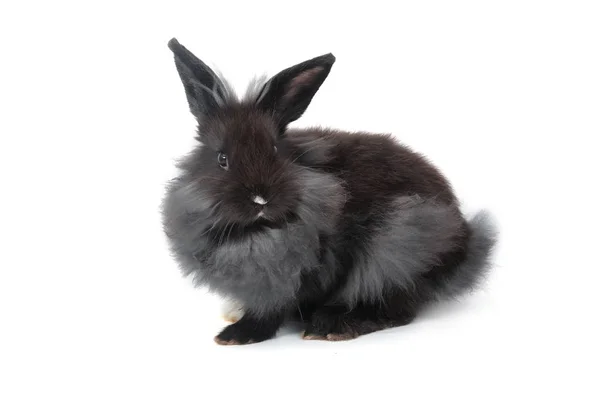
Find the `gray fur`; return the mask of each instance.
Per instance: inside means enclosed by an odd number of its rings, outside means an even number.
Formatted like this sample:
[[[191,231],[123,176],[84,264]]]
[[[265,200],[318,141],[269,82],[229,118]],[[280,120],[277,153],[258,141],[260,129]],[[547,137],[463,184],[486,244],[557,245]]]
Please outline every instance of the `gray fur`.
[[[261,101],[268,90],[268,86],[267,85],[269,81],[267,75],[261,75],[263,76],[258,76],[251,80],[248,86],[244,96],[243,101],[259,103]]]
[[[439,255],[452,250],[455,245],[455,237],[463,221],[460,213],[455,206],[438,204],[430,200],[426,201],[416,197],[401,197],[390,206],[391,212],[385,218],[385,222],[374,232],[370,243],[365,251],[361,253],[355,261],[355,267],[349,275],[347,283],[339,294],[339,300],[352,305],[359,301],[379,301],[385,288],[396,287],[411,290],[415,284],[415,279],[429,271],[438,260]]]
[[[170,187],[164,205],[165,230],[171,242],[171,249],[185,273],[194,275],[195,284],[208,286],[211,290],[240,302],[255,315],[262,315],[270,311],[284,308],[293,302],[301,282],[301,274],[319,267],[319,232],[333,232],[336,219],[346,199],[339,181],[331,175],[322,174],[298,167],[297,176],[303,187],[297,222],[287,224],[284,229],[269,229],[249,235],[238,241],[224,242],[216,246],[210,243],[204,232],[219,223],[210,211],[215,206],[206,200],[194,182],[176,181]]]
[[[497,229],[492,217],[487,211],[479,211],[468,223],[471,234],[466,259],[457,270],[455,274],[447,278],[439,290],[434,291],[438,300],[458,297],[466,292],[477,289],[484,280],[492,266],[492,258],[493,250],[496,244],[498,235]]]

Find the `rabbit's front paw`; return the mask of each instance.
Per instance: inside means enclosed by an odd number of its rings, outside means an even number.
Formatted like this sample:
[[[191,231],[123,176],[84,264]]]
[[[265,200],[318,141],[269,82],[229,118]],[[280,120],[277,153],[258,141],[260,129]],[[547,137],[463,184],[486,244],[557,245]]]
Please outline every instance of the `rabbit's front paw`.
[[[215,337],[215,342],[221,345],[238,345],[256,343],[264,341],[274,337],[281,323],[281,318],[278,317],[274,318],[256,319],[246,315],[237,322],[226,327],[220,334]]]
[[[227,300],[222,307],[222,316],[227,322],[234,323],[238,322],[242,317],[244,313],[242,305],[238,302],[230,300]]]

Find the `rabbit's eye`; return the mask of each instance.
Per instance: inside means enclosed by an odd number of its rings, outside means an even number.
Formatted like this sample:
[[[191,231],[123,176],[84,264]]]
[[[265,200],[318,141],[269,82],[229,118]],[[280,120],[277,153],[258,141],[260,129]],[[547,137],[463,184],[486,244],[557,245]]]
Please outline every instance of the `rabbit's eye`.
[[[218,162],[221,167],[226,170],[228,169],[228,160],[226,155],[222,152],[218,152],[217,157]]]

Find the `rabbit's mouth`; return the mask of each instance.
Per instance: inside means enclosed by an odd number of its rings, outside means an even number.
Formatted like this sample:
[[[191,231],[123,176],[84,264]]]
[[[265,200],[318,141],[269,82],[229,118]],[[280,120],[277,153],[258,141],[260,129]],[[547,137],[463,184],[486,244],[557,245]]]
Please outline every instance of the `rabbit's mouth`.
[[[293,212],[287,212],[281,215],[277,215],[277,213],[270,212],[267,208],[262,208],[256,215],[254,221],[249,225],[260,226],[264,226],[277,229],[282,227],[289,223],[295,223],[298,219],[298,215]]]
[[[264,222],[276,222],[276,219],[273,214],[269,212],[266,207],[261,207],[257,213],[255,218],[255,222],[259,223]],[[282,216],[281,220],[285,219]]]

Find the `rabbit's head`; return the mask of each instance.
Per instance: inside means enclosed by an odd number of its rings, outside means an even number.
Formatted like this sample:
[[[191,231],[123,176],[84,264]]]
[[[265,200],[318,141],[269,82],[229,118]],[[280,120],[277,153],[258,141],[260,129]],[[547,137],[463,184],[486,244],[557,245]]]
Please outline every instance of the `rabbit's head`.
[[[291,67],[280,72],[243,99],[238,101],[229,86],[206,65],[176,40],[172,39],[168,44],[175,56],[175,62],[184,87],[191,112],[198,120],[198,140],[201,144],[180,164],[187,174],[191,191],[209,207],[219,220],[242,225],[251,225],[255,223],[280,223],[292,218],[300,200],[306,176],[302,168],[294,163],[294,155],[281,139],[285,133],[287,125],[301,116],[328,75],[336,58],[331,54],[323,55]]]

